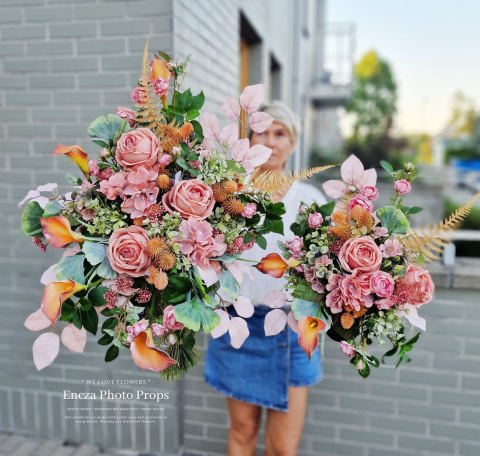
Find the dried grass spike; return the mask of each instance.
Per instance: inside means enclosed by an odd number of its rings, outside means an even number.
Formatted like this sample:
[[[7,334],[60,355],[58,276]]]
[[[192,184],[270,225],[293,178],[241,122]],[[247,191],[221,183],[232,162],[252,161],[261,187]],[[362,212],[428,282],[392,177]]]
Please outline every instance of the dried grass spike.
[[[342,314],[341,319],[341,324],[344,329],[350,329],[353,325],[355,321],[355,320],[352,314],[347,312],[346,312]]]
[[[224,202],[222,206],[225,211],[231,215],[238,215],[242,212],[244,211],[245,207],[241,201],[235,198],[230,197]]]

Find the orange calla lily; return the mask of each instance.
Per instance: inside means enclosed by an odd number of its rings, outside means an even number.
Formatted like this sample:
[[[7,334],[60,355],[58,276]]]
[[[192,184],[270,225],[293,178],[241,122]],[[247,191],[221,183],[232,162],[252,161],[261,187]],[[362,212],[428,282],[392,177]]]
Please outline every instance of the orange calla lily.
[[[285,269],[298,266],[302,262],[295,260],[284,260],[279,254],[275,253],[270,253],[261,260],[261,262],[254,266],[261,272],[265,274],[269,274],[275,278],[281,278],[285,272]]]
[[[314,351],[317,345],[318,341],[317,334],[325,330],[326,328],[326,323],[320,319],[309,316],[300,319],[298,324],[299,344],[300,346],[307,355],[309,360],[310,360],[312,352]]]
[[[88,157],[81,147],[76,145],[67,146],[60,144],[51,152],[51,155],[66,155],[70,158],[76,163],[87,179],[90,178],[88,166]]]
[[[41,309],[48,319],[52,322],[54,328],[56,320],[59,318],[61,311],[61,307],[64,301],[79,291],[84,290],[86,286],[75,282],[69,278],[67,281],[57,282],[52,282],[46,286],[41,301]]]
[[[158,372],[164,370],[170,366],[178,362],[174,360],[165,352],[155,348],[150,333],[150,337],[146,332],[142,332],[131,343],[130,348],[133,360],[137,366],[143,369]]]
[[[168,81],[171,78],[172,74],[168,68],[166,62],[154,55],[154,59],[151,63],[152,73],[153,82],[154,81],[159,77],[160,77]]]
[[[40,221],[44,235],[50,244],[51,245],[56,248],[60,248],[72,242],[76,242],[80,243],[84,242],[84,238],[79,234],[73,231],[67,218],[63,216],[53,216],[55,217],[41,218]]]

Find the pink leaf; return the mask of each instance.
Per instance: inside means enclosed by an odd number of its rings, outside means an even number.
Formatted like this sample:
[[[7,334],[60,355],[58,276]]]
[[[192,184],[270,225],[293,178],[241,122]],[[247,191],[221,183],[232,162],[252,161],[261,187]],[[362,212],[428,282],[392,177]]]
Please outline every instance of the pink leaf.
[[[399,317],[405,317],[409,322],[411,324],[425,331],[426,331],[426,320],[418,315],[417,308],[409,304],[404,306],[405,310],[400,310],[395,314]],[[408,309],[408,313],[404,311]]]
[[[325,193],[332,198],[337,199],[339,199],[346,195],[346,185],[342,182],[338,180],[330,180],[323,183],[323,188]]]
[[[251,280],[254,280],[251,270],[251,267],[243,262],[243,261],[236,260],[231,263],[231,265],[232,265],[240,271],[247,274]]]
[[[263,100],[264,96],[264,90],[262,84],[255,84],[257,85],[248,86],[244,89],[240,97],[240,104],[243,109],[249,114],[257,111],[261,104]]]
[[[251,302],[251,300],[245,297],[241,296],[239,296],[236,302],[233,304],[236,311],[239,316],[246,318],[248,318],[252,316],[254,312],[254,308]]]
[[[239,317],[233,317],[230,322],[228,331],[231,337],[231,345],[235,348],[240,348],[245,340],[249,336],[249,332],[248,327],[246,322],[243,318]]]
[[[34,363],[38,370],[40,370],[46,367],[52,363],[58,354],[59,350],[59,342],[60,340],[58,335],[52,332],[48,332],[40,335],[35,341],[32,348],[33,356]]]
[[[249,121],[250,126],[252,130],[258,133],[261,133],[268,129],[274,120],[273,117],[266,113],[260,112],[255,112],[250,116]]]
[[[219,141],[222,145],[225,144],[229,147],[230,147],[235,144],[235,143],[238,139],[238,124],[229,124],[221,130],[220,134],[218,138]]]
[[[239,139],[233,146],[231,152],[233,161],[241,162],[244,159],[250,148],[250,144],[249,139]]]
[[[254,171],[254,169],[266,162],[269,158],[273,150],[271,149],[259,144],[256,144],[250,148],[245,157],[241,162],[247,173],[250,173]]]
[[[294,332],[298,333],[298,322],[295,318],[293,312],[294,311],[290,311],[287,316],[287,322],[289,326]]]
[[[376,186],[377,176],[376,169],[372,168],[364,171],[364,175],[362,181],[359,186],[359,188],[361,188],[369,186],[374,187]]]
[[[275,335],[281,332],[285,326],[287,321],[287,317],[285,313],[282,309],[274,309],[266,314],[264,323],[265,335],[268,336]]]
[[[41,185],[37,187],[37,190],[41,192],[53,192],[58,186],[58,184],[56,183],[46,183],[48,184]]]
[[[202,127],[204,138],[211,140],[216,140],[220,132],[220,125],[217,117],[211,113],[207,112],[202,115],[200,122]]]
[[[83,352],[86,343],[87,337],[87,333],[85,328],[78,329],[76,326],[71,323],[63,329],[61,336],[62,343],[71,351],[79,353]]]
[[[276,290],[275,291],[268,293],[263,299],[263,303],[269,307],[272,308],[280,308],[285,305],[287,301],[287,297],[286,296],[282,291]]]
[[[230,319],[228,315],[224,310],[220,309],[217,309],[213,311],[218,314],[220,317],[220,322],[210,333],[214,339],[222,336],[223,335],[228,331],[230,322]]]
[[[235,99],[231,97],[225,97],[223,104],[223,111],[226,117],[230,119],[235,120],[239,118],[240,117],[241,109],[238,101]]]
[[[54,268],[58,265],[56,264],[55,264],[51,266],[42,274],[40,281],[45,286],[52,282],[57,281],[56,275],[54,271]]]
[[[29,315],[25,321],[24,324],[26,328],[32,331],[37,331],[45,329],[50,326],[51,326],[51,322],[46,316],[43,312],[41,308],[35,312]]]
[[[351,155],[341,166],[341,175],[344,182],[351,185],[355,185],[360,183],[362,181],[364,173],[364,169],[363,165],[359,159],[355,155]]]
[[[214,268],[213,267],[209,267],[205,270],[201,269],[201,268],[197,267],[197,271],[198,271],[202,279],[208,287],[218,282],[219,278]]]
[[[63,254],[64,257],[74,256],[75,255],[81,251],[79,244],[74,244],[71,248],[67,248]]]

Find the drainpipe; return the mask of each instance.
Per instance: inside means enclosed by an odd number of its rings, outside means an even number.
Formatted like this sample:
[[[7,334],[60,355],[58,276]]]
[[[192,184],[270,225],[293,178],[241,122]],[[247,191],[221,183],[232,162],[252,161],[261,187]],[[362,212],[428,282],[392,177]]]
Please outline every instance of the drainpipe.
[[[294,6],[293,49],[292,61],[293,63],[292,91],[292,109],[299,115],[303,122],[302,82],[303,64],[302,34],[305,0],[301,0],[290,4]],[[293,168],[298,170],[302,168],[303,158],[303,134],[298,138],[297,151],[293,156]]]

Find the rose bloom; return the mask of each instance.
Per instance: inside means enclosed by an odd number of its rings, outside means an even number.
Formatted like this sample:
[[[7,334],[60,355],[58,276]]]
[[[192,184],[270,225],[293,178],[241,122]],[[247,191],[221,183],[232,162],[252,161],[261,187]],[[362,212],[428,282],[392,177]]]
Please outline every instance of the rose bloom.
[[[182,181],[176,185],[168,192],[163,196],[162,201],[165,208],[169,213],[178,212],[182,218],[187,218],[192,217],[201,220],[205,219],[212,214],[213,209],[215,202],[212,189],[197,178],[192,180]]]
[[[150,129],[144,128],[139,128],[123,134],[118,141],[115,158],[126,170],[135,170],[140,166],[144,166],[148,168],[152,168],[163,154],[163,149],[157,137]]]
[[[294,240],[289,243],[289,247],[288,247],[291,252],[295,254],[299,254],[301,252],[303,245],[303,241],[301,238],[297,237]]]
[[[363,196],[372,201],[377,199],[379,194],[377,188],[372,186],[366,186],[365,188],[364,186],[361,192],[362,196]]]
[[[308,210],[308,206],[304,205],[300,206],[299,210],[299,214],[303,214]]]
[[[394,280],[391,275],[386,272],[382,271],[377,271],[372,274],[370,278],[370,285],[372,290],[376,295],[380,297],[385,298],[392,295],[394,290],[395,285]]]
[[[359,274],[370,274],[379,270],[382,262],[382,252],[371,237],[367,236],[363,236],[361,237],[348,239],[342,246],[338,255],[338,258],[342,266],[346,271],[351,272],[357,270]]]
[[[255,203],[248,203],[245,207],[244,211],[242,211],[241,215],[246,218],[250,219],[255,215],[257,211],[257,207]]]
[[[430,302],[433,296],[435,287],[430,275],[426,270],[417,266],[410,264],[407,269],[407,273],[404,277],[399,279],[398,283],[409,285],[419,284],[420,293],[414,293],[410,296],[409,303],[414,306],[418,307],[423,304]]]
[[[392,256],[401,256],[403,252],[403,248],[398,239],[388,239],[384,242],[385,243],[380,245],[380,249],[383,253],[383,258],[388,258]]]
[[[106,168],[99,172],[98,176],[97,176],[99,180],[107,180],[114,175],[114,171],[110,168]]]
[[[172,159],[171,155],[167,154],[163,154],[159,160],[158,163],[163,166],[167,166],[171,163]]]
[[[136,112],[126,107],[120,106],[119,106],[116,111],[116,115],[123,119],[128,120],[130,127],[133,127],[135,123],[136,113]]]
[[[88,169],[90,174],[94,176],[97,176],[99,173],[99,168],[97,160],[93,159],[88,162]]]
[[[317,228],[321,226],[323,222],[323,218],[322,214],[318,213],[312,213],[314,214],[309,214],[308,219],[308,224],[310,228]]]
[[[211,225],[206,221],[196,219],[191,217],[187,220],[183,220],[180,225],[179,230],[183,236],[173,237],[172,242],[181,244],[180,252],[188,256],[193,265],[198,266],[205,271],[210,265],[209,258],[220,256],[226,252],[227,246],[224,242],[224,235],[220,234],[214,237]]]
[[[126,228],[120,228],[114,231],[109,240],[109,244],[107,250],[107,256],[113,270],[121,274],[127,274],[132,277],[137,277],[144,276],[152,264],[150,256],[146,251],[149,238],[147,233],[143,228],[133,225]]]
[[[411,190],[411,185],[407,180],[403,179],[395,181],[395,187],[396,191],[402,195],[409,193]]]
[[[143,104],[141,103],[145,102],[145,91],[143,88],[137,87],[138,88],[134,88],[131,93],[131,97],[134,102],[138,104]]]
[[[153,89],[158,96],[163,96],[167,94],[168,93],[169,85],[168,81],[161,77],[157,77],[159,78],[156,78],[152,85]]]
[[[349,357],[353,357],[354,356],[356,352],[354,346],[345,341],[341,341],[341,349],[344,354]]]
[[[367,197],[366,197],[362,195],[357,195],[350,199],[348,204],[348,208],[350,211],[357,205],[358,205],[362,208],[369,211],[369,213],[371,213],[373,209],[373,205],[372,204]]]
[[[153,322],[151,326],[152,334],[155,337],[162,337],[165,335],[166,329],[162,324],[154,323]]]
[[[183,329],[183,324],[176,321],[174,314],[174,306],[170,305],[164,309],[163,318],[163,324],[165,328],[174,331]]]

